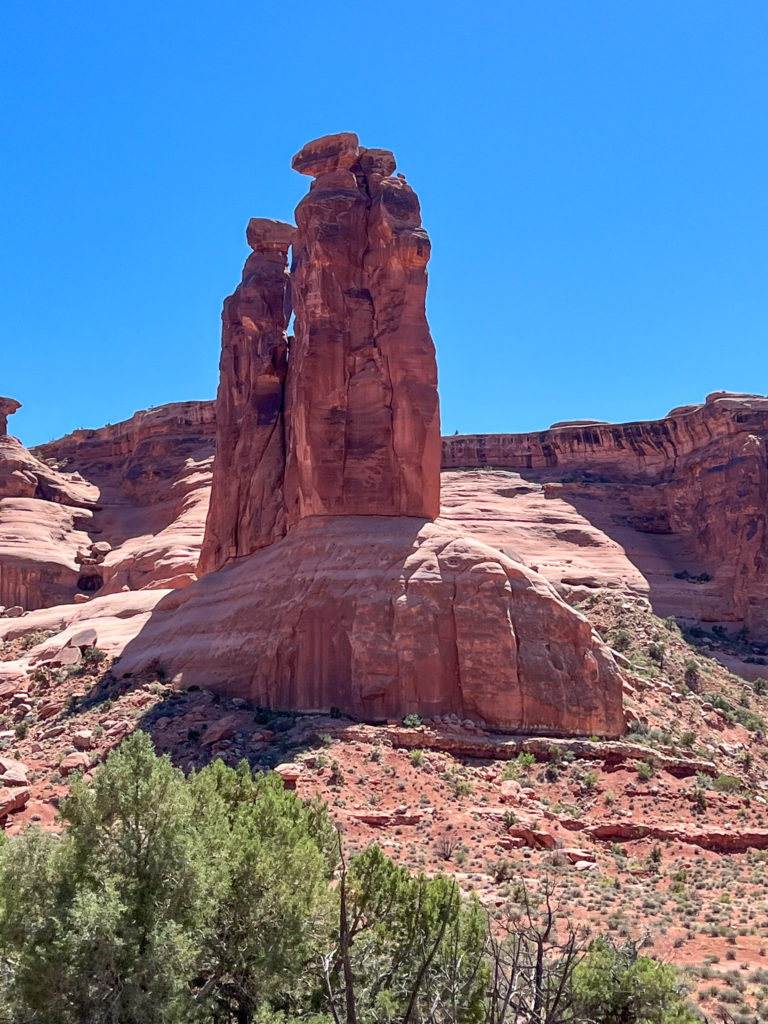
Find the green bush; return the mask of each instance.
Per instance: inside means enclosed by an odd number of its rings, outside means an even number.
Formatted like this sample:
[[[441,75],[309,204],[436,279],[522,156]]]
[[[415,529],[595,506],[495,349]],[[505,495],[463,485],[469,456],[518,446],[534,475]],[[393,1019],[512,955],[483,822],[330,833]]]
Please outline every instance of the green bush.
[[[604,1024],[694,1024],[698,1017],[686,999],[687,990],[678,971],[673,965],[661,963],[651,958],[640,956],[632,943],[619,948],[606,939],[600,938],[592,943],[586,955],[574,970],[575,1006],[574,1020],[600,1022]]]
[[[725,774],[719,774],[713,781],[713,785],[716,790],[720,792],[729,793],[737,792],[741,787],[741,781],[736,777]]]

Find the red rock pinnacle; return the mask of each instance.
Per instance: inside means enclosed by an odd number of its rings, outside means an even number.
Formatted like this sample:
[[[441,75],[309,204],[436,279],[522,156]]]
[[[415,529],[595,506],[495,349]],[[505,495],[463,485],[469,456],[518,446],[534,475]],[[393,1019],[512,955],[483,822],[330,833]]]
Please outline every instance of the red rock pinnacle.
[[[290,294],[287,255],[295,229],[290,224],[268,219],[251,219],[247,229],[247,240],[253,251],[246,261],[241,284],[224,303],[219,386],[216,405],[217,447],[209,512],[200,562],[200,573],[211,572],[233,559],[267,545],[286,531],[282,488],[285,457],[283,407],[283,390],[287,364],[287,328],[290,315]]]
[[[311,515],[379,515],[436,518],[439,513],[440,450],[436,360],[425,312],[429,239],[421,225],[418,197],[402,178],[389,177],[397,165],[390,151],[360,149],[355,135],[347,133],[309,142],[293,160],[293,167],[316,178],[298,209],[291,285],[296,318],[287,387],[287,456],[285,496],[289,524]]]
[[[421,224],[418,199],[402,177],[391,177],[397,164],[388,150],[360,148],[356,134],[345,133],[311,141],[293,159],[294,168],[315,178],[309,193],[296,210],[298,229],[274,220],[251,220],[247,238],[254,251],[246,263],[241,284],[224,305],[220,386],[217,399],[217,457],[200,571],[205,574],[273,542],[304,517],[319,515],[382,515],[435,519],[439,513],[440,434],[435,351],[424,312],[430,242]],[[296,316],[289,362],[286,350],[291,292]],[[293,240],[294,256],[290,287],[286,270],[287,251]]]

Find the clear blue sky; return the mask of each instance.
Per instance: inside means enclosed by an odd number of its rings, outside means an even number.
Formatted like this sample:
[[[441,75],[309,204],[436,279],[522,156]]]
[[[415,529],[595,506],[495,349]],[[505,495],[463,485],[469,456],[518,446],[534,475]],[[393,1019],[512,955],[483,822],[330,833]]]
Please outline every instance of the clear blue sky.
[[[768,391],[768,4],[763,0],[558,0],[368,3],[177,0],[8,0],[1,6],[0,325],[3,358],[0,391],[25,403],[10,428],[28,444],[126,417],[138,408],[216,394],[221,300],[235,287],[247,252],[243,231],[250,215],[288,219],[309,181],[290,171],[290,157],[308,139],[339,130],[357,130],[363,145],[391,148],[421,199],[424,222],[433,239],[428,312],[438,351],[444,432],[523,431],[570,418],[621,420],[655,417],[717,389]]]

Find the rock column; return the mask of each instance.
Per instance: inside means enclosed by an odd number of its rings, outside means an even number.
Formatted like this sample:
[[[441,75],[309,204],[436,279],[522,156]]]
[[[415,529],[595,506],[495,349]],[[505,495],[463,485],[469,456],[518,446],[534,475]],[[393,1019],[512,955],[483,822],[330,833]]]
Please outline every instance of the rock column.
[[[305,517],[319,515],[362,515],[405,516],[433,519],[439,514],[440,436],[435,351],[424,312],[430,242],[421,224],[418,198],[402,176],[392,177],[396,160],[388,150],[362,150],[354,133],[344,133],[310,142],[294,157],[293,168],[314,178],[310,191],[297,208],[291,290],[296,317],[286,392],[286,469],[284,490],[288,527]]]
[[[217,446],[209,511],[199,567],[200,574],[214,571],[233,559],[270,544],[285,533],[285,517],[282,487],[285,458],[283,396],[287,365],[287,328],[290,315],[290,281],[286,261],[294,230],[290,224],[268,219],[251,219],[246,238],[253,251],[245,265],[241,284],[224,303],[219,385],[216,404]]]

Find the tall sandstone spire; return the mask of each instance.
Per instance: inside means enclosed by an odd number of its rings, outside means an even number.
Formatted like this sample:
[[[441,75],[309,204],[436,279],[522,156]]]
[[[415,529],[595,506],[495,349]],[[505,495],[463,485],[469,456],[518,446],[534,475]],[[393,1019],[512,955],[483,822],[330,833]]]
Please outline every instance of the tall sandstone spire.
[[[397,164],[391,151],[359,148],[357,135],[345,133],[308,143],[293,159],[293,168],[314,178],[309,194],[297,206],[292,279],[295,322],[286,395],[287,443],[285,498],[289,525],[311,515],[376,515],[436,518],[439,511],[440,435],[435,351],[425,314],[429,238],[422,226],[418,198],[402,177],[392,177]]]
[[[418,199],[396,170],[390,151],[361,149],[356,135],[345,133],[310,142],[294,157],[293,167],[315,179],[296,211],[297,227],[260,219],[249,224],[250,255],[239,288],[225,301],[214,479],[198,581],[163,600],[120,661],[124,673],[160,660],[176,685],[200,685],[277,709],[330,710],[377,721],[411,713],[460,716],[496,728],[568,734],[620,735],[623,726],[622,679],[613,660],[586,618],[567,606],[539,573],[439,518],[440,448],[436,361],[425,313],[429,240],[421,225]],[[287,338],[290,290],[295,316],[295,338]],[[293,257],[290,279],[286,259],[292,245]]]
[[[224,303],[219,389],[217,399],[217,448],[210,507],[199,568],[202,575],[272,543],[305,516],[376,515],[434,519],[438,516],[441,447],[435,351],[425,314],[429,237],[421,225],[418,197],[401,176],[393,177],[396,163],[391,151],[360,148],[356,134],[344,133],[309,142],[293,159],[294,168],[316,179],[296,210],[298,229],[275,220],[251,219],[246,238],[254,251],[246,262],[240,286]],[[295,334],[287,357],[291,297],[295,313]],[[293,274],[287,274],[287,253],[293,243]]]

